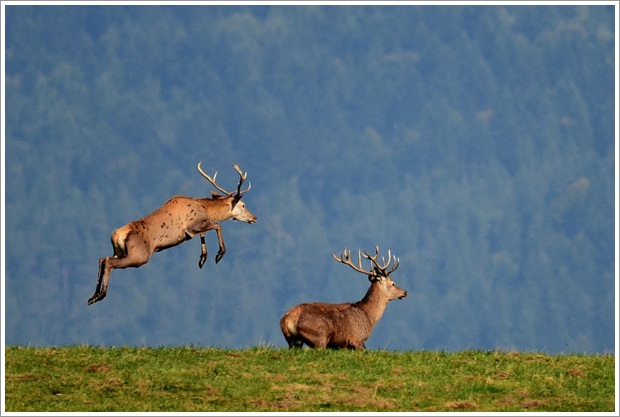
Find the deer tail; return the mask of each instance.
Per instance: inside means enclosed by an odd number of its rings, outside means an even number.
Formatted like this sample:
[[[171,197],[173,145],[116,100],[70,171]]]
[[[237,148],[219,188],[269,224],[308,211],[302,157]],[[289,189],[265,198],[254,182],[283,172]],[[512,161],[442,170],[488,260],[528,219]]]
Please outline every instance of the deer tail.
[[[112,245],[114,249],[114,257],[119,258],[124,258],[127,254],[126,240],[132,229],[129,225],[126,225],[117,229],[112,233],[111,240]]]
[[[298,305],[285,313],[282,317],[280,321],[280,326],[283,333],[285,337],[296,336],[299,319],[301,312],[301,310]]]

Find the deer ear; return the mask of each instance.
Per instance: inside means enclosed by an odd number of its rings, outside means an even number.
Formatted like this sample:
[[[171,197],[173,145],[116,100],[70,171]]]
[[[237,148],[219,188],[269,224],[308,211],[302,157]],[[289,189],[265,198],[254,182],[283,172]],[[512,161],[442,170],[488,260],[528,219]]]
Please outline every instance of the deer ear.
[[[372,282],[379,282],[385,279],[385,277],[381,272],[380,270],[375,267],[374,269],[373,267],[373,275],[369,275],[369,281]]]

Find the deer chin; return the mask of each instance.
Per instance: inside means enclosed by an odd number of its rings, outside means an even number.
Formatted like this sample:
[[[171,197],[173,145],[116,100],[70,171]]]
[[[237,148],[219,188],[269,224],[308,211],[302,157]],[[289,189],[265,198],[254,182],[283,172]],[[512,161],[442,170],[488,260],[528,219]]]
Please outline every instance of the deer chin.
[[[234,218],[232,219],[236,221],[245,222],[251,224],[257,223],[255,219],[247,220],[243,220]]]

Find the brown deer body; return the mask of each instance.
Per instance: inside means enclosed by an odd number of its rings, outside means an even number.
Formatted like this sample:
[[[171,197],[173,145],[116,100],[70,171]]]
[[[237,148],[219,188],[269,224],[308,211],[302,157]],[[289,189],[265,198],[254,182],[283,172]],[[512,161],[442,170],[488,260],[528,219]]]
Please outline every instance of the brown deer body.
[[[280,328],[290,348],[300,348],[305,344],[312,348],[332,348],[365,349],[365,342],[370,336],[375,326],[382,316],[389,301],[407,297],[407,291],[401,289],[393,282],[389,276],[400,264],[395,256],[392,269],[387,271],[391,261],[389,251],[387,264],[383,259],[383,265],[379,264],[377,259],[379,250],[377,246],[375,256],[359,252],[358,267],[350,261],[350,252],[345,248],[344,254],[339,258],[333,255],[334,259],[350,266],[355,270],[368,276],[371,283],[370,287],[362,300],[354,303],[346,303],[334,304],[317,302],[300,304],[287,311],[280,320]],[[362,256],[371,261],[371,269],[367,271],[362,268]]]
[[[210,230],[216,230],[219,247],[215,262],[219,262],[226,251],[219,222],[232,219],[249,223],[255,223],[257,219],[246,207],[241,199],[242,195],[250,189],[251,185],[244,191],[239,190],[247,176],[242,174],[237,165],[232,165],[241,177],[236,192],[227,192],[216,184],[217,172],[212,179],[203,172],[199,162],[198,170],[208,181],[224,195],[212,192],[212,198],[195,198],[180,196],[174,196],[152,213],[117,229],[112,233],[111,240],[115,256],[100,258],[97,286],[94,294],[88,301],[89,305],[101,300],[106,296],[111,270],[116,268],[139,267],[148,262],[152,254],[180,244],[191,239],[198,233],[201,238],[201,253],[198,266],[202,268],[207,258],[205,233]]]

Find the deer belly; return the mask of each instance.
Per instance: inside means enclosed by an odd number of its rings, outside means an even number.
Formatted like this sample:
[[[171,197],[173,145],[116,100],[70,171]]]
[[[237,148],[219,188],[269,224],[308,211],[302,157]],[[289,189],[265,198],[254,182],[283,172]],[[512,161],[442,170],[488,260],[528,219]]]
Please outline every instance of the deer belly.
[[[350,331],[343,332],[335,332],[330,335],[327,346],[329,348],[345,348],[348,346],[349,340],[351,336]]]
[[[191,239],[195,235],[190,235],[182,228],[178,228],[171,225],[168,226],[164,223],[163,223],[157,236],[154,240],[155,247],[154,251],[160,251],[177,245]]]

